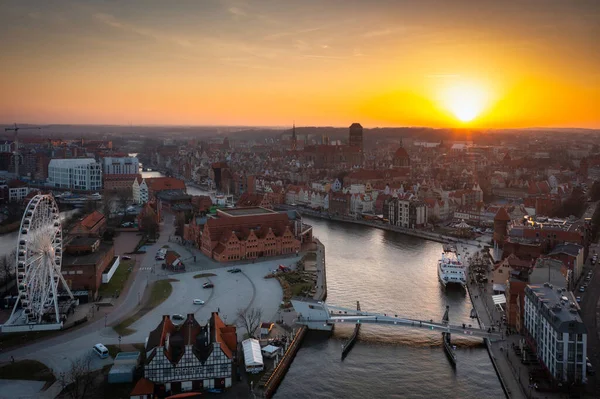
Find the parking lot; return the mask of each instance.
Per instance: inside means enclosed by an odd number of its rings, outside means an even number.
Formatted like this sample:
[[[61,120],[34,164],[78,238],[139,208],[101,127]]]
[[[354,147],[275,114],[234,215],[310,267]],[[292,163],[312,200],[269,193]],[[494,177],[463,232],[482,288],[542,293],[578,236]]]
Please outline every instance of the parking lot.
[[[130,326],[137,332],[124,338],[124,342],[143,342],[151,330],[155,329],[160,322],[162,316],[167,315],[193,313],[200,324],[204,324],[209,320],[211,312],[218,311],[223,320],[227,323],[236,322],[238,310],[250,307],[262,309],[263,321],[276,320],[277,315],[283,295],[279,282],[275,279],[267,279],[263,277],[281,264],[288,265],[295,264],[297,257],[284,260],[271,260],[244,265],[239,265],[215,269],[174,274],[169,277],[179,281],[172,282],[173,292],[167,300]],[[214,274],[214,276],[194,278],[194,276],[201,273]],[[214,288],[203,288],[203,284],[209,282],[214,284]],[[231,273],[227,271],[234,268],[242,269],[240,273]],[[204,301],[203,305],[194,304],[195,298]],[[238,329],[238,337],[242,337],[245,331]]]

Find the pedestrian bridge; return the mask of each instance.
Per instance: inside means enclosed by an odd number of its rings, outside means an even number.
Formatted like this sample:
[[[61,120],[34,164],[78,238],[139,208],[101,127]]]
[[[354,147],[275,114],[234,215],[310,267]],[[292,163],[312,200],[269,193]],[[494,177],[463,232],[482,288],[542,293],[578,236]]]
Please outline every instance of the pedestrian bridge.
[[[341,307],[310,299],[292,299],[292,304],[298,315],[296,323],[306,325],[309,329],[331,331],[334,324],[376,324],[415,328],[419,328],[442,333],[451,333],[455,336],[485,338],[495,341],[504,339],[503,334],[499,331],[472,325],[453,325],[443,321],[439,323],[432,320],[420,320],[408,318],[395,314],[382,314]]]

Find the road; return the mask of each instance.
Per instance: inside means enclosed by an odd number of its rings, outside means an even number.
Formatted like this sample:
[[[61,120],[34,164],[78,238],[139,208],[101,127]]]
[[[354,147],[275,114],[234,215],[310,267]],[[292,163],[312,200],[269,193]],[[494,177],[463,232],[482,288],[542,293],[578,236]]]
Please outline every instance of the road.
[[[581,312],[581,316],[588,330],[588,337],[587,352],[593,367],[597,372],[600,368],[600,340],[598,324],[600,320],[600,269],[597,262],[595,266],[591,266],[591,258],[594,253],[600,253],[600,246],[598,243],[590,245],[589,255],[585,263],[583,276],[587,275],[588,271],[592,271],[592,278],[588,285],[588,287],[584,293],[577,291],[582,284],[578,285],[575,295],[583,297],[580,304]],[[597,393],[600,389],[600,377],[597,373],[595,376],[588,375],[587,391],[591,393]]]

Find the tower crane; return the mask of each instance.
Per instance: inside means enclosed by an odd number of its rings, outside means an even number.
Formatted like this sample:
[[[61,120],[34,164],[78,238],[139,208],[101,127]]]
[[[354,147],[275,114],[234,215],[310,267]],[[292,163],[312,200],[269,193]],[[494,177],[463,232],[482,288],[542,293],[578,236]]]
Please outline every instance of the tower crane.
[[[20,156],[19,152],[18,131],[22,129],[24,130],[29,129],[35,129],[39,130],[42,128],[38,127],[19,127],[15,122],[14,127],[9,127],[5,128],[5,131],[14,131],[15,133],[15,148],[14,152],[15,164],[15,173],[18,180],[19,177],[19,156]]]

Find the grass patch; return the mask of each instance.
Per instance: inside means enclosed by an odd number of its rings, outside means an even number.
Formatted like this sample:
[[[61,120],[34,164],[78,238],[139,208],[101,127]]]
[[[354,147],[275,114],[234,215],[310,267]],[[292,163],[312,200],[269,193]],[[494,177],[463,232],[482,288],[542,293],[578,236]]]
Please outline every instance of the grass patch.
[[[309,252],[305,254],[302,259],[304,261],[316,261],[317,257],[316,253],[314,252]]]
[[[172,287],[171,282],[175,282],[179,280],[171,279],[160,280],[153,283],[151,287],[150,296],[149,300],[144,305],[141,310],[113,327],[113,328],[120,336],[125,336],[133,334],[136,330],[128,328],[134,323],[150,311],[166,300],[172,294]]]
[[[196,279],[200,278],[211,277],[216,276],[216,274],[212,273],[199,273],[201,274],[194,275],[193,278]]]
[[[16,333],[4,334],[0,334],[0,347],[4,350],[17,346],[29,344],[37,340],[57,335],[61,332],[59,331],[38,331],[34,332]]]
[[[297,283],[290,286],[292,294],[292,296],[300,296],[305,291],[309,291],[313,288],[313,284],[309,283]]]
[[[34,360],[22,360],[5,366],[0,369],[0,374],[3,379],[24,380],[46,381],[47,385],[53,383],[56,379],[49,368],[42,363]]]
[[[132,269],[134,265],[134,260],[121,260],[121,261],[117,269],[113,275],[109,283],[101,285],[98,292],[100,296],[106,297],[118,295],[122,290],[131,272],[130,268]]]

